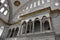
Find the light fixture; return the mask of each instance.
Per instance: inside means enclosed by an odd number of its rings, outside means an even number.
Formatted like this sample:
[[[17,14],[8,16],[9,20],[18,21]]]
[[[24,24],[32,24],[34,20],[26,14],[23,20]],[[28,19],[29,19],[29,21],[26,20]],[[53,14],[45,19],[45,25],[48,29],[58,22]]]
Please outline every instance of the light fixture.
[[[56,1],[55,6],[59,6],[59,3],[57,2]]]

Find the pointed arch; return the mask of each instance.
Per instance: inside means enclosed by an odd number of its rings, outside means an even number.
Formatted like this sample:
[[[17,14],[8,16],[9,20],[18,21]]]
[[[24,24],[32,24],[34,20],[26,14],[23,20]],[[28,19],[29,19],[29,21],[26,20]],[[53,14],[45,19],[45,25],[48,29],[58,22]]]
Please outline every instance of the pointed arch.
[[[27,29],[27,33],[31,33],[32,32],[33,24],[32,20],[30,19],[28,22]]]
[[[25,20],[22,24],[23,30],[22,29],[22,34],[25,34],[26,32],[26,26],[27,24]]]
[[[39,18],[36,18],[34,22],[34,32],[39,32],[40,30],[40,22]]]

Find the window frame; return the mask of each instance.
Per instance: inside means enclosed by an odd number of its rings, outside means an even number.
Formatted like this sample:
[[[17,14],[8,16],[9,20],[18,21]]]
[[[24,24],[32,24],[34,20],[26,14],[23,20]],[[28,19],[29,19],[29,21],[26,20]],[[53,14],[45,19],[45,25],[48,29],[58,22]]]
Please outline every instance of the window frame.
[[[43,16],[42,19],[42,31],[51,31],[52,27],[51,29],[51,23],[49,22],[51,22],[49,17]],[[48,21],[50,29],[51,30],[44,30],[44,24],[47,20]],[[45,18],[44,19],[44,17],[45,17]]]

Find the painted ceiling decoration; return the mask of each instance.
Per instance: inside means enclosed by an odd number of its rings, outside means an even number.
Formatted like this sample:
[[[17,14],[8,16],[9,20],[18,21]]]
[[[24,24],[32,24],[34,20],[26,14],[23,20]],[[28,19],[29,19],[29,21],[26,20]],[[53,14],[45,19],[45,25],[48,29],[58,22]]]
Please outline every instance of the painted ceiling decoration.
[[[20,1],[16,0],[14,3],[15,6],[20,6],[21,2],[20,4]]]

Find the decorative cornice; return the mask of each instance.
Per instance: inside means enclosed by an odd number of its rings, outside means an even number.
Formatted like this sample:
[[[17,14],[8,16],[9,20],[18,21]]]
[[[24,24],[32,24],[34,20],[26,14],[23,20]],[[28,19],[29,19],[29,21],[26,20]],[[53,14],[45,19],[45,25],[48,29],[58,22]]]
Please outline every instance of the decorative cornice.
[[[52,8],[49,7],[39,10],[29,13],[25,15],[19,17],[24,18],[30,16],[41,13],[46,11],[50,11],[51,9]]]

